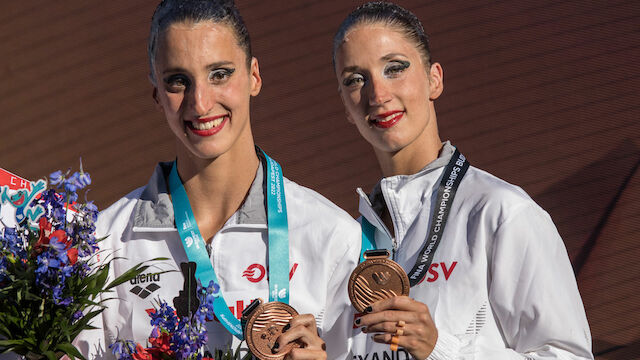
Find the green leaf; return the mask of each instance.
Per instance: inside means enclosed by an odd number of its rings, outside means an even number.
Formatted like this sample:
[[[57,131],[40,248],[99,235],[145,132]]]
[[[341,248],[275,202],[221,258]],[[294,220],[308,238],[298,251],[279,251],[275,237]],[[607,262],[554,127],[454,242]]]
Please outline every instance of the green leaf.
[[[21,345],[25,345],[25,339],[19,339],[17,340],[0,340],[0,346],[4,347]]]
[[[46,351],[42,354],[46,356],[48,360],[59,360],[58,357],[53,351],[50,350]]]
[[[95,284],[98,289],[102,289],[105,285],[108,277],[108,271],[109,267],[107,264],[106,267],[99,272],[98,275],[95,280],[96,284]]]
[[[85,315],[74,324],[73,325],[71,329],[71,333],[79,332],[80,331],[84,329],[95,329],[95,327],[88,325],[88,322],[98,315],[104,311],[104,308],[101,308],[101,309],[93,311],[90,312]]]
[[[73,359],[75,358],[79,358],[83,360],[86,360],[76,347],[70,343],[61,343],[56,346],[56,350],[61,351],[68,355],[69,356]]]

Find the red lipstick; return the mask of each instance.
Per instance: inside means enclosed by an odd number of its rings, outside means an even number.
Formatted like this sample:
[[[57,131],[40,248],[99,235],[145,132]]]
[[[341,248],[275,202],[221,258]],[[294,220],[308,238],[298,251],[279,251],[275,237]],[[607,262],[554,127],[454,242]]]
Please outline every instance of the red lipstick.
[[[201,118],[189,121],[186,121],[186,125],[190,130],[190,131],[199,136],[203,136],[204,137],[213,135],[219,132],[224,126],[229,119],[229,115],[225,113],[224,115],[216,116],[205,118]],[[219,124],[208,129],[198,129],[193,126],[193,121],[195,121],[202,124],[218,120],[219,119],[223,119]]]
[[[390,111],[372,116],[369,121],[375,126],[381,128],[389,128],[395,125],[399,121],[400,121],[404,114],[404,111],[394,110],[396,111]]]

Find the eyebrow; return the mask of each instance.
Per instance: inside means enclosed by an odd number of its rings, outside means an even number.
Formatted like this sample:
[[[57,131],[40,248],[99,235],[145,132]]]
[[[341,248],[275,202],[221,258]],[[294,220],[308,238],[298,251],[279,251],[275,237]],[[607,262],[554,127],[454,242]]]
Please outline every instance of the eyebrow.
[[[357,66],[349,66],[347,67],[346,67],[342,70],[341,75],[344,75],[346,73],[351,73],[356,72],[361,68]]]
[[[233,61],[229,61],[225,60],[226,61],[222,61],[211,63],[204,68],[209,69],[214,69],[223,66],[234,65]],[[179,67],[173,67],[175,68],[171,68],[165,69],[162,73],[162,74],[173,73],[188,72],[183,68]]]
[[[400,57],[407,58],[407,56],[403,54],[399,53],[391,53],[382,57],[381,60],[387,61],[392,60],[397,57]]]
[[[223,66],[233,65],[235,64],[231,61],[226,60],[224,61],[215,62],[206,66],[207,69],[214,69]]]
[[[403,54],[399,53],[392,53],[385,55],[383,57],[379,58],[384,61],[388,61],[393,60],[397,57],[407,58],[407,56]],[[341,75],[343,75],[346,73],[351,73],[356,72],[361,69],[359,66],[353,65],[355,66],[348,66],[346,67],[342,70]]]

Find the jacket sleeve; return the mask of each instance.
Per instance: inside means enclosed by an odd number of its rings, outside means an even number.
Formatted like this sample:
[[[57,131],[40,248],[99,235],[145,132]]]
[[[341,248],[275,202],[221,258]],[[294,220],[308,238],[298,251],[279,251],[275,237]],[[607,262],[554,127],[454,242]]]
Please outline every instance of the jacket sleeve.
[[[327,359],[347,359],[349,351],[349,339],[351,335],[353,326],[354,312],[348,296],[348,281],[351,273],[358,263],[360,247],[360,229],[354,221],[349,228],[348,232],[342,231],[340,242],[346,243],[346,250],[338,260],[327,285],[327,292],[325,309],[320,327],[321,332],[320,335],[327,344]]]
[[[498,227],[488,253],[489,300],[492,312],[502,332],[507,348],[495,349],[481,343],[479,339],[462,335],[456,336],[440,331],[436,347],[428,359],[433,360],[470,358],[481,359],[593,359],[591,348],[591,337],[584,309],[565,247],[549,215],[533,202],[529,202],[512,211]]]

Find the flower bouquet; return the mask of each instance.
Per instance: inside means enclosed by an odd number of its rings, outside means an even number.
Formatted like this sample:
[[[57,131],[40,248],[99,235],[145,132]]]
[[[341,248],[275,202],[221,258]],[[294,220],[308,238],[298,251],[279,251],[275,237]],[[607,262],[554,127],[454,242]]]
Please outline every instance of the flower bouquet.
[[[0,353],[14,352],[30,359],[57,359],[64,355],[85,359],[71,343],[82,330],[91,329],[90,321],[102,312],[104,307],[99,295],[145,271],[150,266],[142,263],[135,266],[121,276],[107,283],[110,262],[116,258],[112,257],[99,261],[100,254],[94,233],[98,210],[92,202],[78,203],[78,191],[90,184],[90,175],[82,171],[82,165],[80,171],[69,176],[59,171],[51,174],[49,180],[56,189],[48,189],[44,180],[32,183],[29,190],[23,189],[12,195],[3,186],[1,203],[11,201],[16,208],[16,226],[0,229]]]
[[[219,285],[212,282],[205,289],[198,280],[195,296],[189,298],[188,303],[182,306],[183,310],[178,312],[163,300],[158,300],[154,310],[149,311],[150,322],[153,327],[148,341],[151,346],[144,347],[140,344],[129,340],[119,340],[110,346],[113,353],[118,360],[240,360],[251,359],[251,353],[241,357],[239,349],[216,350],[212,353],[205,348],[208,340],[205,322],[214,320],[213,299],[219,295]],[[191,310],[197,308],[195,312]]]

